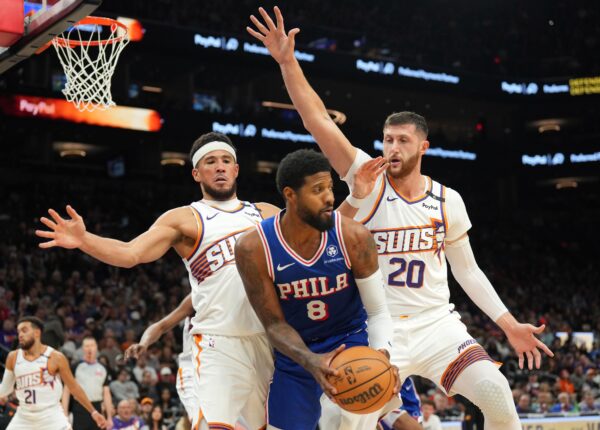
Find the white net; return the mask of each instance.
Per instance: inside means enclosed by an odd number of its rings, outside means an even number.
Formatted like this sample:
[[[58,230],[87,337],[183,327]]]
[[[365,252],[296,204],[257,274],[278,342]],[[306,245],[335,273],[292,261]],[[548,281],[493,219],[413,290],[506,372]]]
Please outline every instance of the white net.
[[[129,41],[126,28],[111,20],[104,18],[90,18],[81,21],[73,26],[62,35],[53,39],[52,43],[57,53],[66,75],[66,85],[62,91],[68,101],[72,102],[79,111],[105,110],[115,105],[111,92],[111,80],[120,54]]]

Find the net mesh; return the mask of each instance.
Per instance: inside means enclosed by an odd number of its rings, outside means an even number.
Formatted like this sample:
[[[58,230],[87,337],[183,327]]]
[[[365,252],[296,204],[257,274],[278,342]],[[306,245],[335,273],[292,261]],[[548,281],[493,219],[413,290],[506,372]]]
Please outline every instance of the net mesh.
[[[129,41],[127,30],[116,23],[100,24],[88,24],[83,20],[52,41],[66,75],[66,85],[62,91],[68,101],[72,102],[79,111],[105,110],[115,105],[111,92],[111,80],[120,54]],[[108,36],[104,35],[109,32]]]

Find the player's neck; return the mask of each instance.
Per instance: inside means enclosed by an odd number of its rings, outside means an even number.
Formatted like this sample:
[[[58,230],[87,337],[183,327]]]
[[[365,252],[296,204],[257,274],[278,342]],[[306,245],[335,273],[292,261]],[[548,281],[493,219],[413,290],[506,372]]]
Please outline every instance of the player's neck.
[[[312,257],[318,248],[320,244],[322,232],[318,230],[306,223],[291,210],[287,209],[283,214],[280,221],[281,231],[285,242],[297,253],[304,258],[308,259]]]
[[[207,194],[201,201],[206,204],[215,208],[223,210],[234,210],[238,208],[240,204],[240,202],[235,193],[232,197],[226,200],[217,200]]]
[[[39,342],[31,346],[31,348],[27,349],[28,350],[23,349],[23,355],[26,359],[30,360],[35,359],[43,354],[43,353],[47,347],[47,346]]]
[[[420,169],[415,169],[410,173],[403,177],[393,177],[388,175],[388,178],[398,193],[408,200],[413,200],[421,196],[426,192],[427,186],[427,180],[425,176],[421,174]]]

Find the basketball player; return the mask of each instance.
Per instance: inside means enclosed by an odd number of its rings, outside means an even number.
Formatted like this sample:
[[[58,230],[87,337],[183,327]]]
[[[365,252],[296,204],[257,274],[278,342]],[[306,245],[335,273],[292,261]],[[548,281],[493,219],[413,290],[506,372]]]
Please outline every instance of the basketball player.
[[[7,430],[66,430],[71,428],[61,404],[63,381],[77,401],[88,411],[98,427],[106,429],[106,421],[103,415],[96,410],[81,387],[76,381],[70,369],[68,361],[64,355],[51,347],[40,343],[43,330],[43,322],[35,317],[25,317],[20,319],[17,325],[19,344],[19,349],[10,352],[7,358],[5,371],[0,389],[0,397],[8,396],[15,388],[19,406],[16,413],[8,426]]]
[[[486,429],[521,429],[507,380],[484,350],[468,333],[449,301],[446,259],[450,262],[454,276],[473,301],[494,321],[501,327],[516,352],[522,368],[526,357],[529,369],[540,366],[541,350],[552,357],[552,352],[536,337],[544,328],[518,322],[509,312],[475,261],[467,233],[471,226],[463,201],[459,194],[421,174],[421,158],[429,147],[427,123],[423,117],[407,111],[388,116],[383,128],[384,159],[372,159],[351,144],[328,115],[322,101],[308,83],[294,55],[294,39],[299,29],[293,29],[286,35],[281,11],[275,7],[276,25],[261,7],[264,24],[255,17],[250,17],[258,31],[247,27],[248,32],[264,43],[280,66],[287,90],[303,121],[336,171],[348,184],[352,193],[340,209],[365,225],[374,235],[386,285],[387,302],[394,321],[394,348],[391,361],[399,367],[401,376],[415,374],[433,380],[448,396],[458,393],[469,399],[481,409],[485,417]],[[365,170],[356,174],[364,163],[369,163]]]
[[[55,210],[49,210],[52,219],[44,218],[40,219],[51,231],[37,231],[36,235],[50,239],[39,246],[43,248],[55,247],[76,248],[107,264],[128,268],[157,260],[172,247],[181,256],[188,271],[192,290],[192,302],[196,313],[192,320],[194,379],[194,388],[200,407],[192,422],[213,429],[232,429],[239,416],[243,415],[252,430],[261,428],[265,425],[264,407],[269,379],[272,373],[272,351],[261,324],[249,303],[235,266],[234,245],[237,238],[245,231],[252,228],[264,218],[273,215],[278,209],[270,204],[241,202],[236,195],[236,180],[239,170],[235,148],[228,136],[218,133],[209,133],[202,136],[193,144],[190,154],[193,166],[192,175],[201,188],[204,198],[190,205],[173,209],[161,215],[148,230],[128,243],[87,233],[83,219],[68,205],[67,212],[71,219],[65,220]]]
[[[191,295],[188,295],[173,311],[157,322],[149,326],[142,335],[140,342],[132,345],[125,352],[125,358],[128,359],[132,358],[137,359],[145,354],[148,348],[160,339],[160,337],[173,328],[182,321],[184,321],[183,332],[182,352],[179,355],[178,359],[179,367],[176,382],[176,390],[189,418],[195,416],[197,412],[199,401],[196,397],[193,387],[194,367],[192,361],[193,358],[191,345],[193,341],[190,332],[192,326],[190,316],[194,316],[194,310],[192,302]],[[239,421],[236,425],[236,430],[245,430],[247,427],[240,416]]]
[[[270,429],[303,430],[316,428],[321,412],[319,399],[324,391],[330,397],[337,393],[326,377],[339,373],[329,367],[332,358],[347,346],[367,345],[385,352],[391,348],[392,322],[387,309],[374,241],[367,230],[359,224],[334,212],[333,182],[330,173],[331,166],[323,155],[313,150],[298,150],[283,157],[277,172],[277,188],[286,201],[286,209],[241,237],[236,244],[237,266],[251,303],[264,326],[275,350],[275,370],[269,392],[267,408],[267,421]],[[344,413],[353,423],[343,424],[338,428],[375,429],[378,414],[362,415]],[[394,391],[399,391],[398,379]]]

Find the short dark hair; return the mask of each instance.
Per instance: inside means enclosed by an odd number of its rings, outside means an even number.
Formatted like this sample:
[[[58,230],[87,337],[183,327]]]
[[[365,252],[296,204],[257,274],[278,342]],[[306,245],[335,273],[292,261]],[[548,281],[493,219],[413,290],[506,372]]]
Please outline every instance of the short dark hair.
[[[428,405],[434,407],[435,410],[435,403],[431,400],[427,399],[423,399],[422,401],[421,399],[421,405]]]
[[[17,327],[20,323],[28,322],[36,328],[38,328],[43,334],[44,329],[44,325],[43,321],[39,318],[34,316],[24,316],[19,319],[17,323]]]
[[[97,342],[96,338],[92,335],[87,335],[83,337],[82,342],[82,343],[86,340],[92,340],[97,343]]]
[[[218,141],[224,142],[231,146],[236,153],[236,149],[231,140],[227,135],[221,133],[215,132],[210,132],[202,135],[195,140],[189,153],[189,157],[192,162],[193,156],[197,151],[201,147],[211,142]]]
[[[311,149],[300,149],[286,155],[279,164],[276,176],[276,183],[278,191],[283,195],[283,188],[289,187],[296,191],[304,185],[305,177],[313,175],[320,172],[331,172],[331,167],[326,157],[321,153]]]
[[[383,127],[384,129],[389,126],[398,125],[411,124],[415,125],[416,129],[422,132],[427,137],[429,132],[427,123],[424,117],[414,112],[408,111],[404,111],[400,112],[396,112],[389,115],[386,119]]]

